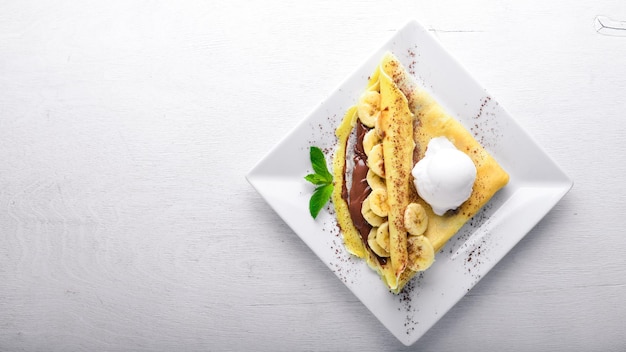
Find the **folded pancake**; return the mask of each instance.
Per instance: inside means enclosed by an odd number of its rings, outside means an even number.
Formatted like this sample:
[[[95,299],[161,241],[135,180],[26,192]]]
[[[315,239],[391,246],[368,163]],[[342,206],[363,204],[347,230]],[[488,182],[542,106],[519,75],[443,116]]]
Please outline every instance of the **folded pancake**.
[[[386,53],[370,79],[364,93],[356,106],[349,109],[337,130],[338,145],[333,162],[335,186],[332,198],[346,248],[351,253],[366,260],[370,267],[377,271],[392,292],[398,293],[417,272],[427,269],[431,261],[423,265],[437,251],[508,182],[508,175],[499,165],[461,124],[445,112],[441,106],[425,91],[419,87],[392,53]],[[435,214],[430,205],[418,196],[411,173],[413,166],[423,158],[430,139],[445,136],[458,149],[468,155],[476,167],[476,179],[470,197],[454,211],[450,211],[440,216]],[[427,225],[424,230],[417,234],[407,229],[407,208],[422,208]],[[362,179],[367,172],[367,180]],[[355,207],[360,207],[360,211],[355,211]]]
[[[411,170],[413,166],[413,152],[415,145],[413,138],[413,115],[409,109],[407,99],[388,75],[383,73],[379,77],[381,103],[380,104],[381,112],[378,128],[382,137],[383,157],[385,168],[385,177],[387,189],[387,199],[389,204],[388,218],[390,254],[392,267],[397,278],[406,268],[408,259],[407,244],[407,231],[404,225],[404,213],[409,203],[411,186]]]

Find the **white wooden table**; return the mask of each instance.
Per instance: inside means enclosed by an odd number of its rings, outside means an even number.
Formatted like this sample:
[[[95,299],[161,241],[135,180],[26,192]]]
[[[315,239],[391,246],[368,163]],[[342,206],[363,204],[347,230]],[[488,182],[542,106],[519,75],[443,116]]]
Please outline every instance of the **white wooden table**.
[[[226,2],[92,1],[69,2],[5,1],[0,4],[0,351],[123,351],[281,350],[560,351],[614,351],[626,349],[623,325],[626,315],[626,37],[599,34],[593,26],[597,15],[626,21],[626,1],[370,1],[250,2],[238,0]],[[243,176],[375,49],[410,19],[418,19],[483,84],[576,183],[570,193],[471,291],[415,345],[407,349],[388,332],[260,198]]]

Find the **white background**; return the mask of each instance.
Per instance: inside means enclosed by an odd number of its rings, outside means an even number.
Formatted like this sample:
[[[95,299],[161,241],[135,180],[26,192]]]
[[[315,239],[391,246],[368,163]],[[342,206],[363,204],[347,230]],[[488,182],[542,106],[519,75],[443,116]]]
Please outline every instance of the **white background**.
[[[622,327],[626,314],[626,102],[626,37],[601,35],[594,30],[594,19],[598,14],[626,21],[626,4],[622,1],[375,1],[239,2],[187,1],[4,1],[0,3],[0,351],[348,350],[493,351],[605,351],[626,349]],[[405,347],[390,334],[264,202],[243,176],[379,46],[412,18],[426,26],[566,172],[575,183],[569,194],[463,299],[412,347]]]

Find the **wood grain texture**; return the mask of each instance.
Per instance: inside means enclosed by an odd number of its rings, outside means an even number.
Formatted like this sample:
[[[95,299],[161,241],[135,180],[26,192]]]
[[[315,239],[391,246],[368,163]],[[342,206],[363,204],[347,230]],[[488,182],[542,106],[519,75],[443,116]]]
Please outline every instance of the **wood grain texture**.
[[[626,260],[625,221],[626,123],[624,109],[626,38],[599,35],[592,27],[595,15],[623,16],[626,4],[620,1],[429,1],[388,1],[385,10],[379,1],[310,1],[298,5],[276,1],[252,2],[238,0],[226,2],[87,1],[54,3],[27,1],[0,4],[0,328],[0,351],[38,351],[375,350],[467,351],[500,350],[539,351],[617,351],[626,349],[626,339],[620,331],[626,313]],[[575,182],[573,190],[474,289],[411,348],[403,347],[315,256],[248,185],[243,176],[358,65],[410,18],[419,20],[484,85]]]

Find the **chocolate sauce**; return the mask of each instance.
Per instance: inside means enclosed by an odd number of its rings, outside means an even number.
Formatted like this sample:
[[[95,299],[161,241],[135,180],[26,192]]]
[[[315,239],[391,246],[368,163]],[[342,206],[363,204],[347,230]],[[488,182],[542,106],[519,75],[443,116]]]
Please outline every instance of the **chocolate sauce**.
[[[363,202],[371,192],[371,188],[367,182],[367,174],[368,170],[367,161],[367,157],[364,151],[363,142],[364,135],[369,130],[363,124],[359,123],[356,127],[357,136],[354,153],[354,167],[352,175],[352,185],[349,194],[349,208],[352,219],[355,226],[359,232],[364,242],[367,243],[369,233],[372,227],[364,218],[361,212]]]
[[[371,192],[371,188],[367,181],[367,175],[369,168],[367,165],[367,156],[364,151],[363,142],[364,136],[370,129],[359,122],[356,127],[356,143],[354,149],[354,168],[352,174],[352,182],[350,190],[348,192],[345,182],[342,186],[342,197],[348,202],[350,214],[354,225],[358,231],[366,247],[369,249],[368,241],[368,237],[372,227],[364,218],[361,211],[363,201],[368,197]],[[381,264],[386,263],[386,258],[379,257],[374,253]]]

